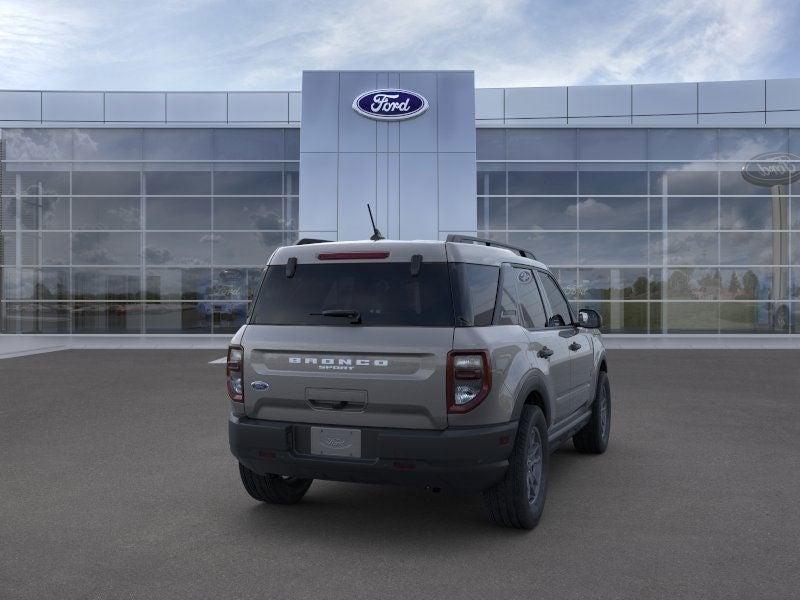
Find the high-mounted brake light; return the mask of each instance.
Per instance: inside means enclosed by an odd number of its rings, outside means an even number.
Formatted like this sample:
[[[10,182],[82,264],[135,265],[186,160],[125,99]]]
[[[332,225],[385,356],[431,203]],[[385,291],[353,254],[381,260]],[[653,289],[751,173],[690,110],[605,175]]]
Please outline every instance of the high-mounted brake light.
[[[448,413],[463,413],[471,411],[487,397],[491,387],[491,372],[488,352],[484,350],[455,350],[448,353],[447,372],[447,399]]]
[[[228,350],[226,368],[227,388],[230,399],[235,402],[243,402],[243,348],[240,346],[230,346]]]
[[[389,257],[390,253],[385,251],[372,251],[368,252],[348,252],[326,253],[322,253],[318,254],[318,260],[357,260],[384,259]]]

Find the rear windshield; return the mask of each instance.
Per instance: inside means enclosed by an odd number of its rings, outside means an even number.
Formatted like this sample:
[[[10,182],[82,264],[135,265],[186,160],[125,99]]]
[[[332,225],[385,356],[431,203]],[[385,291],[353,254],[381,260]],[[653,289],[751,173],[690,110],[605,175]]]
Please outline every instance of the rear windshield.
[[[268,267],[254,307],[250,323],[258,325],[339,325],[350,326],[352,318],[320,315],[324,311],[357,311],[361,321],[360,326],[417,326],[440,327],[453,326],[455,318],[446,263],[422,263],[419,273],[412,277],[410,262],[394,263],[373,263],[297,264],[293,277],[287,277],[285,265],[276,265]]]

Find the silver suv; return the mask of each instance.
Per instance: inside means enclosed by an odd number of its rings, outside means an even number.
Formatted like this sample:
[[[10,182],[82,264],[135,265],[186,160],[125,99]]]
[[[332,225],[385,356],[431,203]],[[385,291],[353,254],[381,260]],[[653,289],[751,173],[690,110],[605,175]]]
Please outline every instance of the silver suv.
[[[548,482],[549,454],[570,437],[579,452],[601,454],[607,449],[610,426],[610,389],[599,314],[592,310],[574,311],[553,275],[526,250],[478,238],[451,236],[445,241],[406,241],[322,242],[310,239],[276,250],[270,259],[247,322],[232,339],[227,362],[227,387],[231,401],[229,440],[246,491],[258,501],[281,504],[298,503],[315,479],[357,482],[406,484],[465,493],[482,493],[489,517],[499,525],[533,529],[542,515]]]

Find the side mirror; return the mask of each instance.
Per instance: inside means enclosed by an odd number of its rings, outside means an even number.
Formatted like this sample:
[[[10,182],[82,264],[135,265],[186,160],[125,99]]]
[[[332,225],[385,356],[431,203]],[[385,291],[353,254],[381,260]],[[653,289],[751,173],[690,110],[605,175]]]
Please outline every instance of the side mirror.
[[[578,325],[585,328],[592,329],[600,329],[602,326],[602,317],[598,312],[592,309],[580,309],[578,312]]]

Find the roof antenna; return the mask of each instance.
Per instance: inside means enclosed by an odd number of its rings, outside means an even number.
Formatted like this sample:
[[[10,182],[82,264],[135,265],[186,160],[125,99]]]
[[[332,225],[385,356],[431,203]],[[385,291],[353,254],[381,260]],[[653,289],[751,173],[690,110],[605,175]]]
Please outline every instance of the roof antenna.
[[[369,212],[369,214],[373,229],[373,234],[370,238],[370,240],[375,241],[385,239],[384,237],[376,226],[375,223],[371,208],[369,203],[367,203],[367,207]]]

